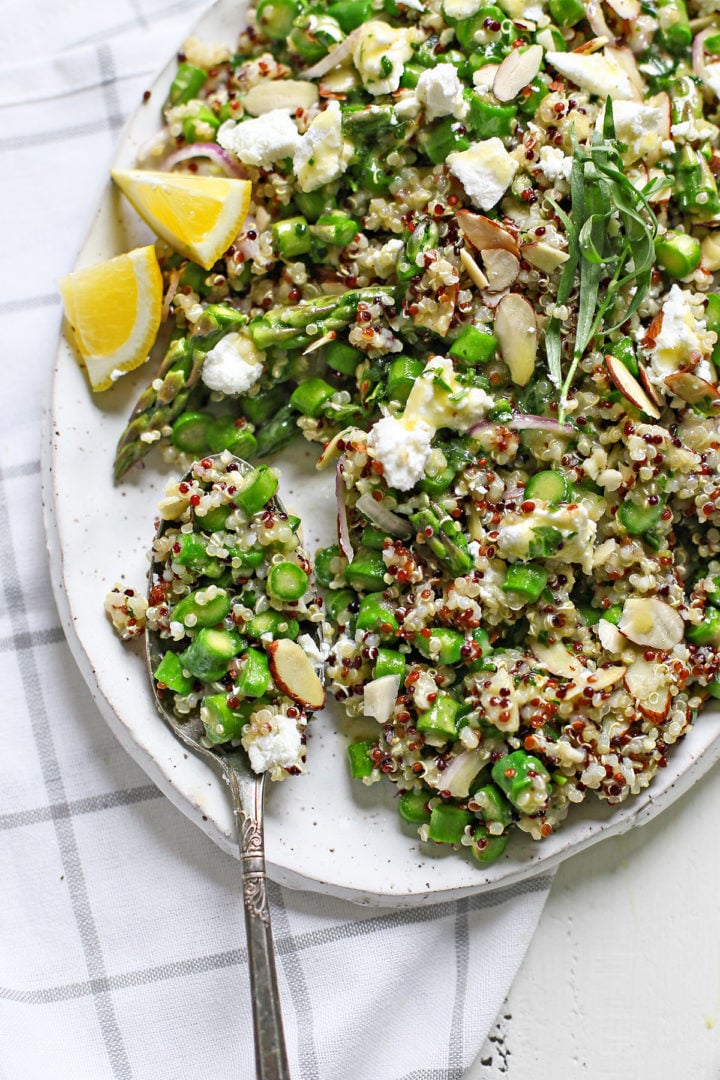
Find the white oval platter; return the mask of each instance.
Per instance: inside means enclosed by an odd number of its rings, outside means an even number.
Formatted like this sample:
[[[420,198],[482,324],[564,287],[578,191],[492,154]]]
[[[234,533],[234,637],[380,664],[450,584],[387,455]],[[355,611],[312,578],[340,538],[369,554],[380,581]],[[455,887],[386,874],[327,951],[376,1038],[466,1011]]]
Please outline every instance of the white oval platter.
[[[111,483],[114,448],[138,393],[148,381],[148,367],[120,380],[112,390],[93,397],[66,340],[60,340],[44,432],[43,490],[47,537],[54,591],[71,650],[100,710],[121,743],[171,801],[224,850],[237,855],[229,800],[220,780],[176,741],[156,712],[140,651],[122,646],[102,611],[105,593],[117,582],[143,589],[156,506],[169,474],[156,454],[117,488]],[[717,707],[706,710],[687,738],[671,750],[668,765],[644,794],[614,809],[593,800],[573,811],[560,830],[539,844],[522,835],[514,837],[502,859],[485,866],[434,845],[423,845],[395,811],[392,785],[381,783],[369,788],[349,779],[345,761],[348,725],[331,705],[311,725],[308,775],[271,786],[266,803],[266,846],[269,875],[280,884],[330,893],[365,905],[412,906],[506,886],[536,875],[606,836],[616,835],[650,819],[693,785],[720,756]],[[278,459],[284,473],[280,491],[290,511],[303,515],[305,544],[312,550],[335,539],[333,476],[314,470],[315,451],[300,440]],[[84,266],[153,240],[108,179],[76,265]],[[134,167],[137,149],[158,130],[160,109],[176,65],[172,57],[124,132],[113,164]],[[203,40],[235,43],[245,5],[234,0],[219,0],[202,17],[193,32]]]

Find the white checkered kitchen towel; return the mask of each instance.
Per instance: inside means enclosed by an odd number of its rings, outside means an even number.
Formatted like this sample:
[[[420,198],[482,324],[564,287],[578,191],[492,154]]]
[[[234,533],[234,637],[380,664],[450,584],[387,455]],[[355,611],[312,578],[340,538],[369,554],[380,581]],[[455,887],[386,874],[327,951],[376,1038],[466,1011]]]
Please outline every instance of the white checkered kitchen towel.
[[[1,1080],[251,1079],[254,1075],[251,1019],[238,866],[170,804],[120,748],[102,720],[69,654],[51,596],[40,509],[40,420],[61,321],[56,280],[71,267],[123,122],[137,104],[148,81],[193,25],[201,6],[194,0],[115,0],[111,5],[82,0],[3,0],[4,47],[0,70],[0,146],[2,150],[2,424],[0,428],[0,660],[3,724],[0,766],[0,1071]],[[407,912],[362,909],[327,897],[271,888],[280,980],[292,1076],[301,1080],[460,1080],[480,1052],[537,923],[551,880],[546,876],[511,890]],[[499,1062],[473,1067],[473,1077],[499,1077]]]

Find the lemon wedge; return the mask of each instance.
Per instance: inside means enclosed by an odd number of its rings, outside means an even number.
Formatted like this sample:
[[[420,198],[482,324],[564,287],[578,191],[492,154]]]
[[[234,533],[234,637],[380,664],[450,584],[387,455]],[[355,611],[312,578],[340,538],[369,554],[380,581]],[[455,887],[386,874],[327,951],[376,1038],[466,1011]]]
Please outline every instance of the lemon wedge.
[[[163,285],[161,273],[154,246],[147,246],[68,274],[59,283],[66,316],[93,390],[107,390],[122,373],[130,371],[144,363],[157,335],[161,319]]]
[[[241,179],[139,170],[112,170],[112,177],[136,210],[157,235],[186,257],[210,271],[215,262],[229,247],[239,232],[247,214],[251,196],[251,181]]]

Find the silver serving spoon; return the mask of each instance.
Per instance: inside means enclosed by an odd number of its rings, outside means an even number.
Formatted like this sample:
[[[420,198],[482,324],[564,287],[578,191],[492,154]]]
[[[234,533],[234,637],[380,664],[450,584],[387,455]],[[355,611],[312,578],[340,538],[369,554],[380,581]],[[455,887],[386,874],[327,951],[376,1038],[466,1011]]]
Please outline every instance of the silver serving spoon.
[[[235,824],[241,859],[244,906],[252,1003],[257,1080],[290,1080],[283,1028],[272,934],[264,851],[263,806],[266,776],[253,771],[243,750],[210,748],[200,742],[205,730],[198,712],[180,722],[159,694],[153,674],[163,654],[162,641],[155,632],[145,629],[146,657],[149,677],[157,707],[162,717],[179,740],[208,763],[227,782],[232,798]],[[235,458],[244,472],[252,468],[246,461]],[[149,572],[149,590],[153,584],[154,561]],[[171,522],[162,521],[158,529],[159,536]],[[284,512],[282,505],[276,497],[273,501]],[[192,479],[191,469],[183,479]]]

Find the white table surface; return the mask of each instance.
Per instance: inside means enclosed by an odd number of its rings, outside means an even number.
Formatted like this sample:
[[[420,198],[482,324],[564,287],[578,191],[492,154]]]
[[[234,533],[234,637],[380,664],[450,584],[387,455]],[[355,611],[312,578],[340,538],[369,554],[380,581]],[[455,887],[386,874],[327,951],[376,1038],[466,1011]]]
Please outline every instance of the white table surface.
[[[649,824],[618,838],[611,838],[565,862],[559,869],[537,931],[496,1026],[467,1080],[717,1080],[720,1075],[720,802],[720,770],[717,765],[691,791]]]

